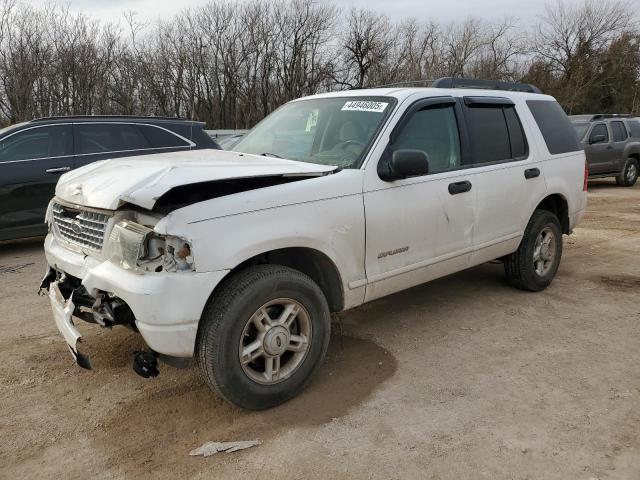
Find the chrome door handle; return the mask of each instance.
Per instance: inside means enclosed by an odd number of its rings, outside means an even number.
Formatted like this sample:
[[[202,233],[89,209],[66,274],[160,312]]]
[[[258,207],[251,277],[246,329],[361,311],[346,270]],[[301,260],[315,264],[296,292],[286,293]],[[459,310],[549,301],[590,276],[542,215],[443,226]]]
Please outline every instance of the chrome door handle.
[[[63,167],[61,167],[53,168],[45,170],[46,173],[53,174],[61,173],[65,172],[70,171],[71,167],[67,166]]]

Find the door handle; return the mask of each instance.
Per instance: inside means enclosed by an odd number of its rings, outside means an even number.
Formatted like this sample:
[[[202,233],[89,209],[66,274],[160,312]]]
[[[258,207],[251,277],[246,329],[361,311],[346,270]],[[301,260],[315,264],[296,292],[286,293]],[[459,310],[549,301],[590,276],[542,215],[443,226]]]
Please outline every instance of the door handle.
[[[529,179],[538,177],[540,174],[540,170],[537,168],[529,168],[531,169],[527,169],[524,171],[524,175],[526,179]]]
[[[57,174],[65,172],[70,171],[71,167],[67,166],[63,167],[52,168],[45,170],[46,173],[53,174]]]
[[[472,187],[472,186],[471,182],[467,181],[460,181],[462,182],[457,182],[449,184],[448,186],[448,190],[451,195],[454,195],[470,191]]]

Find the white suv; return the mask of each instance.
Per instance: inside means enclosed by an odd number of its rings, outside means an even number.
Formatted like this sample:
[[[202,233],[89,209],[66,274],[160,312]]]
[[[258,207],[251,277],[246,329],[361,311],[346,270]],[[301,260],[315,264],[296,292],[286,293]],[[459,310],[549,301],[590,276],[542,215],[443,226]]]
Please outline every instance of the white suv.
[[[144,376],[157,375],[156,358],[177,366],[194,356],[209,385],[232,404],[254,410],[281,404],[301,391],[322,362],[329,341],[331,313],[345,310],[410,287],[495,259],[503,259],[507,280],[518,288],[536,292],[548,286],[556,274],[562,253],[562,234],[569,234],[586,210],[586,159],[567,116],[555,100],[526,85],[489,83],[493,90],[462,87],[449,79],[438,82],[435,88],[386,88],[322,94],[291,101],[266,118],[235,145],[233,151],[198,150],[101,161],[62,176],[46,217],[51,231],[44,242],[49,270],[42,285],[49,290],[55,320],[79,365],[90,367],[89,360],[78,351],[77,318],[105,326],[126,325],[142,335],[150,351],[136,354],[133,367]]]

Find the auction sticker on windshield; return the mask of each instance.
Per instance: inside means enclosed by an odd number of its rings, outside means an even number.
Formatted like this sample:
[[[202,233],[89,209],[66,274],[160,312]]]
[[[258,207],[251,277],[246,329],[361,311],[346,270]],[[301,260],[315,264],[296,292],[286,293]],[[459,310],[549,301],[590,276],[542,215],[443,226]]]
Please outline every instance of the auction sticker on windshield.
[[[343,111],[352,111],[375,112],[383,112],[389,104],[385,102],[369,101],[349,101],[340,109]]]

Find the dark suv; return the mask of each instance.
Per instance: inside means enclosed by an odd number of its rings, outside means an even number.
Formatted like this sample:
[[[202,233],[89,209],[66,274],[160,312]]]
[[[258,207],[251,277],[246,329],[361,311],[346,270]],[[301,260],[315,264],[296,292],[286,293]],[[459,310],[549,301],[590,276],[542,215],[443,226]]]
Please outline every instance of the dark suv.
[[[636,182],[640,169],[640,122],[628,115],[610,114],[599,114],[595,115],[578,115],[570,117],[578,136],[584,147],[589,168],[589,178],[615,177],[618,185],[627,186],[633,186]]]
[[[45,213],[49,201],[54,195],[55,186],[60,175],[68,171],[96,161],[111,158],[173,151],[220,147],[204,131],[204,123],[181,119],[160,117],[70,116],[43,118],[11,126],[0,130],[0,240],[15,239],[46,234]]]

